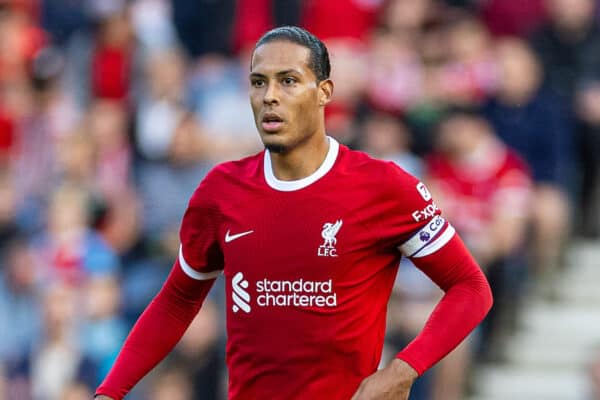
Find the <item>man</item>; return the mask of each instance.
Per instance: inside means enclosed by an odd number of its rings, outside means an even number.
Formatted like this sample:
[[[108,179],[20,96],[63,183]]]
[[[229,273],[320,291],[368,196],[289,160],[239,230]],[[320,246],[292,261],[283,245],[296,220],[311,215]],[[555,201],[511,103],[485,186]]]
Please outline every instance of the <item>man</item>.
[[[474,109],[456,108],[443,117],[434,140],[434,152],[427,157],[425,165],[425,175],[431,191],[447,217],[452,220],[456,230],[467,244],[472,254],[485,272],[493,292],[495,303],[494,309],[488,314],[480,336],[480,356],[489,361],[503,357],[504,343],[517,317],[524,291],[528,269],[524,251],[528,245],[528,228],[533,213],[532,200],[532,183],[527,165],[516,153],[499,140],[489,123]]]
[[[328,53],[322,42],[305,30],[295,27],[283,27],[267,32],[258,42],[251,60],[250,97],[256,125],[266,150],[243,160],[221,164],[211,171],[193,194],[181,225],[181,254],[163,288],[137,322],[110,374],[97,391],[100,399],[120,399],[173,348],[198,310],[217,276],[223,272],[226,278],[229,385],[229,399],[407,399],[412,381],[451,350],[479,323],[491,306],[491,293],[486,279],[449,224],[440,214],[425,186],[393,164],[372,159],[363,153],[351,151],[325,135],[324,108],[333,94]],[[401,254],[408,256],[446,292],[421,334],[387,367],[377,372],[384,337],[386,307]]]
[[[576,176],[570,178],[568,189],[576,192],[578,202],[574,208],[579,233],[592,237],[600,236],[600,221],[597,209],[600,193],[600,25],[594,13],[597,3],[593,0],[545,0],[549,20],[531,39],[531,43],[537,54],[544,69],[544,84],[552,92],[570,103],[575,132],[570,132],[570,137],[574,138],[575,154],[578,170]],[[547,243],[548,248],[557,246]],[[547,125],[551,125],[555,122],[547,121]]]
[[[531,207],[530,229],[527,236],[532,258],[532,270],[536,286],[547,295],[553,295],[561,260],[570,231],[572,208],[570,192],[573,188],[575,159],[574,144],[574,127],[565,100],[543,86],[543,75],[542,66],[533,51],[526,42],[514,38],[497,40],[494,48],[498,65],[499,78],[497,92],[485,105],[483,111],[498,136],[507,146],[520,154],[530,167],[533,180],[531,196],[535,199],[535,207]],[[508,224],[503,220],[503,225],[515,228],[520,224]]]

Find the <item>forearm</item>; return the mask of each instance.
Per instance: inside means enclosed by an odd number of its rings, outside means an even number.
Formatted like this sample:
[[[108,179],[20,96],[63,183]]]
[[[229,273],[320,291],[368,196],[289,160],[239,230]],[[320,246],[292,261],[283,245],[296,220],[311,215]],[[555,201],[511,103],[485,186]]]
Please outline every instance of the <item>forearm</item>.
[[[506,213],[499,213],[494,220],[491,234],[492,240],[495,244],[495,250],[494,259],[499,258],[504,258],[514,253],[525,240],[528,219],[524,216],[511,214],[504,212]]]
[[[421,260],[415,261],[418,266],[435,282],[445,291],[445,295],[440,301],[430,316],[420,334],[404,349],[399,353],[397,357],[407,362],[420,374],[427,370],[452,350],[479,324],[491,307],[492,297],[488,282],[478,266],[465,248],[458,236],[436,253]]]
[[[124,344],[122,349],[113,367],[95,394],[109,396],[115,400],[122,399],[136,383],[161,361],[176,345],[199,310],[205,297],[214,283],[214,279],[202,281],[193,280],[184,274],[177,261],[172,272],[161,290],[140,317]]]

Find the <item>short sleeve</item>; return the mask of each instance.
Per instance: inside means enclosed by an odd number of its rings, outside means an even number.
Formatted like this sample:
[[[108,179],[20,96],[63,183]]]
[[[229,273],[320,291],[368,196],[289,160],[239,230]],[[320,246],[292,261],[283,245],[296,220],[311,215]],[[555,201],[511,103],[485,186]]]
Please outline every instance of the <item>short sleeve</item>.
[[[386,185],[390,191],[387,202],[391,205],[387,207],[383,231],[387,238],[404,256],[414,258],[423,257],[434,253],[448,243],[455,233],[454,229],[444,217],[425,184],[398,167],[393,167],[386,180]]]
[[[220,217],[216,204],[210,200],[211,196],[204,181],[196,190],[192,196],[183,217],[180,232],[180,238],[181,244],[179,254],[179,264],[186,274],[192,278],[198,280],[211,279],[217,277],[223,269],[224,261],[218,238],[218,229]]]

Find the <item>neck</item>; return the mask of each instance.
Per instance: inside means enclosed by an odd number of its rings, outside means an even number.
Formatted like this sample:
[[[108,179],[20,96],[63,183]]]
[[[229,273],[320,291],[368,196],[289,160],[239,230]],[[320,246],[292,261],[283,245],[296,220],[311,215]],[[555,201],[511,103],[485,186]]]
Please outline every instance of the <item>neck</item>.
[[[270,155],[273,173],[277,179],[285,181],[291,181],[301,179],[311,175],[321,166],[327,155],[329,148],[329,142],[325,134],[315,134],[289,151],[281,153],[277,153],[269,152]]]
[[[463,167],[468,170],[480,170],[481,173],[485,173],[488,170],[495,169],[500,159],[500,155],[503,154],[502,148],[500,144],[496,139],[490,138],[480,138],[478,142],[468,151],[457,161]]]

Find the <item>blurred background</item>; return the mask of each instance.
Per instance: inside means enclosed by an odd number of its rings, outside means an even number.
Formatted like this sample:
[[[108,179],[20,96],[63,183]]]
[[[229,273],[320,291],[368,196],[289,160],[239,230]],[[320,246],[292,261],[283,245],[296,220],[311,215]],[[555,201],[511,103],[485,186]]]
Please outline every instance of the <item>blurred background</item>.
[[[328,133],[346,145],[395,162],[424,181],[477,258],[493,286],[496,304],[485,322],[457,350],[417,381],[410,400],[600,400],[600,212],[599,208],[600,136],[600,2],[591,0],[0,0],[0,400],[88,399],[111,366],[131,325],[161,286],[178,252],[178,225],[193,189],[215,163],[261,151],[247,97],[249,58],[255,41],[270,27],[291,24],[307,28],[327,43],[332,59],[335,94],[326,116]],[[225,399],[226,379],[224,360],[224,300],[222,284],[216,286],[179,346],[128,398],[136,400]],[[383,365],[417,333],[442,293],[408,262],[402,263],[391,301]]]

